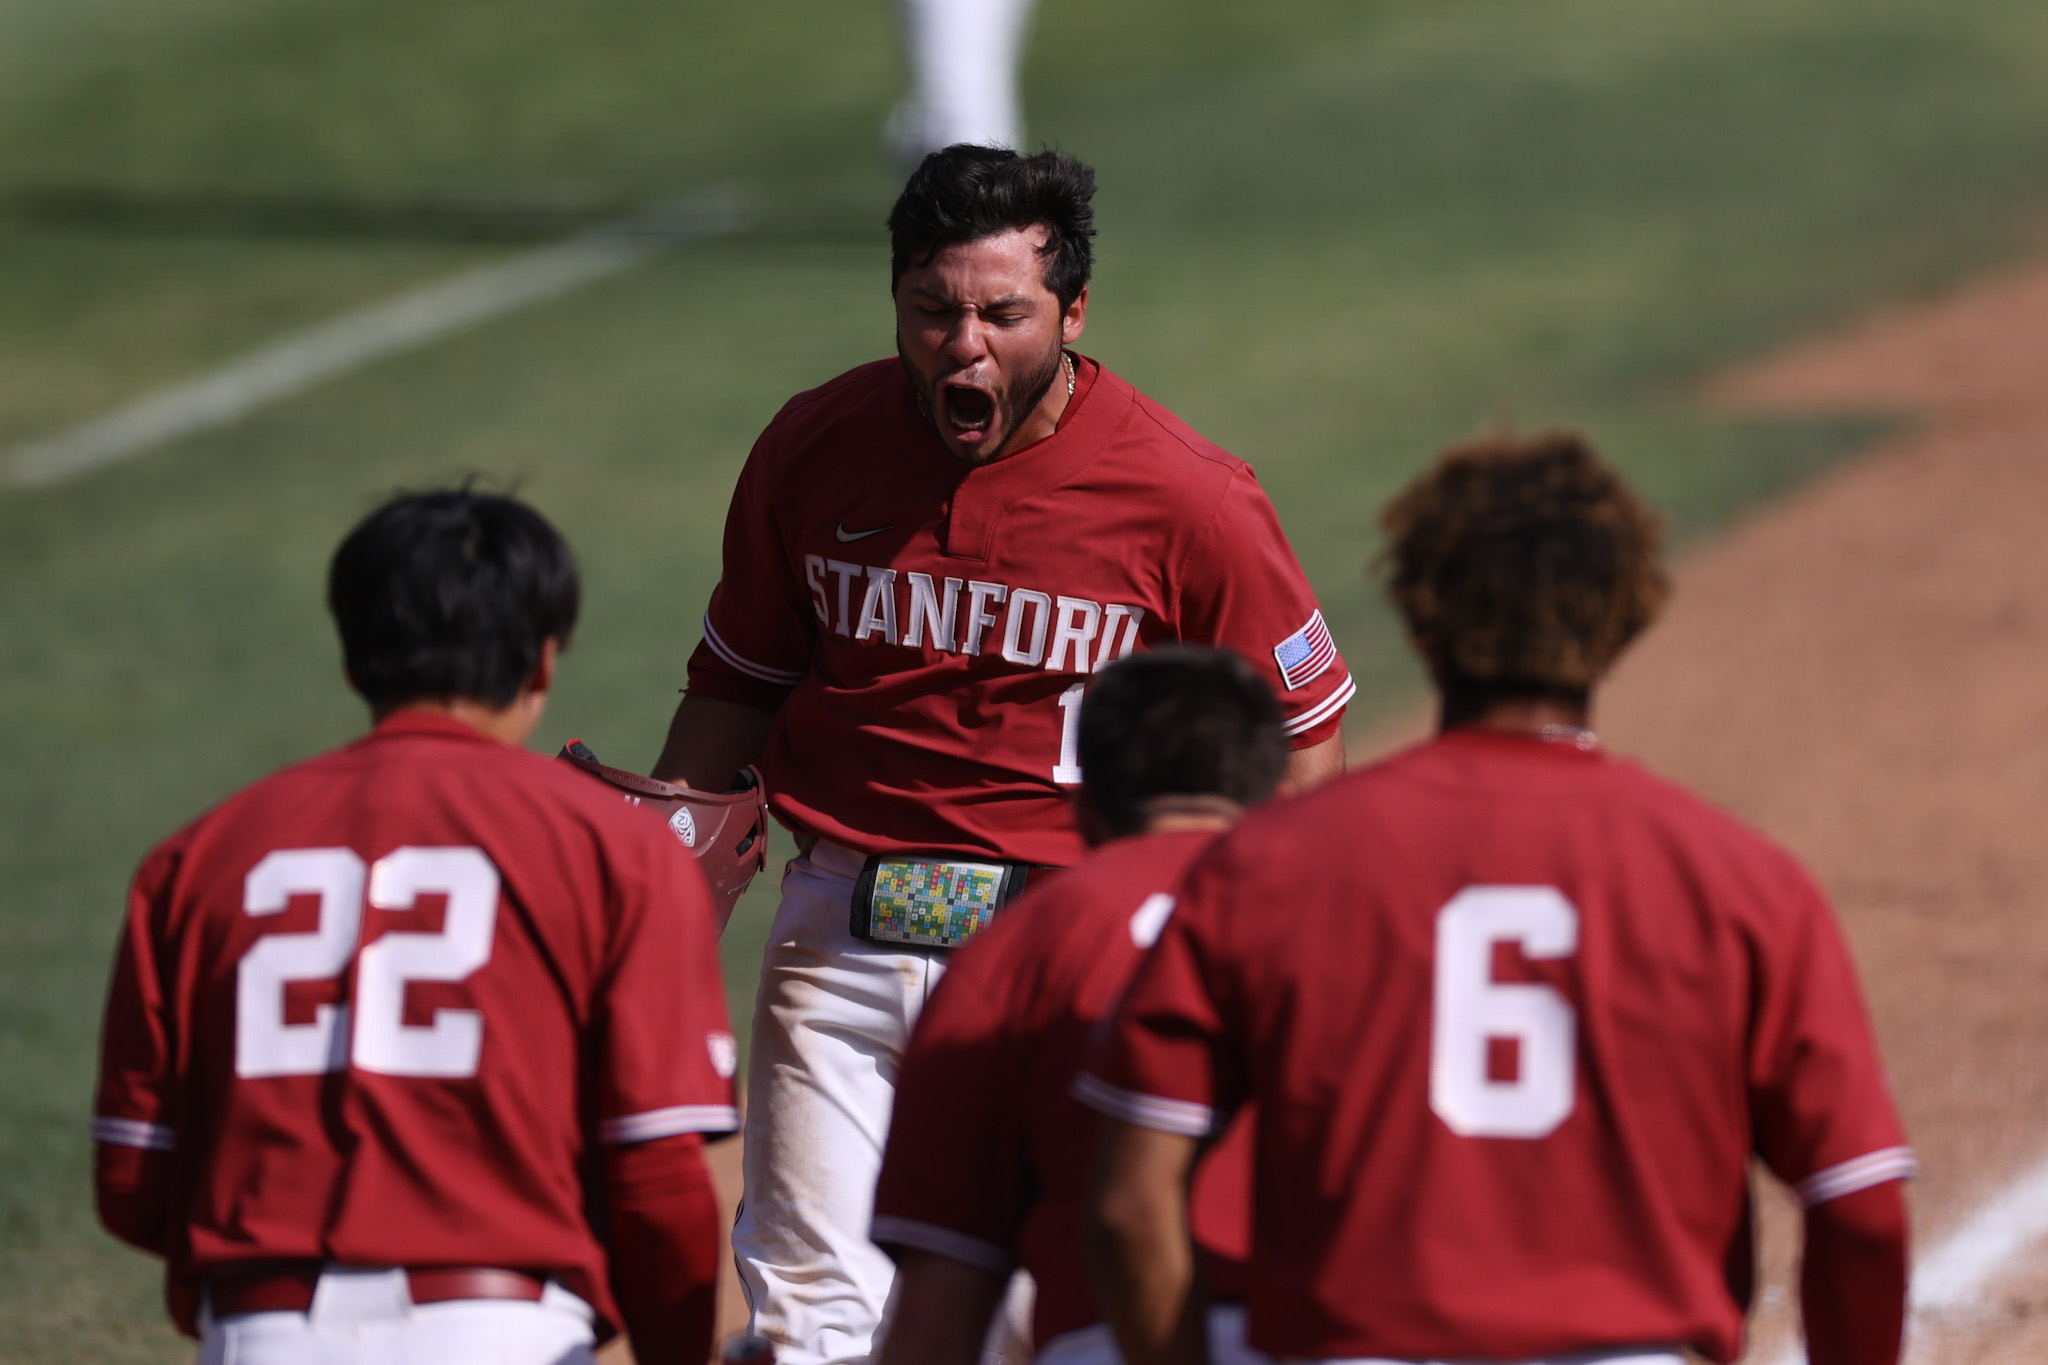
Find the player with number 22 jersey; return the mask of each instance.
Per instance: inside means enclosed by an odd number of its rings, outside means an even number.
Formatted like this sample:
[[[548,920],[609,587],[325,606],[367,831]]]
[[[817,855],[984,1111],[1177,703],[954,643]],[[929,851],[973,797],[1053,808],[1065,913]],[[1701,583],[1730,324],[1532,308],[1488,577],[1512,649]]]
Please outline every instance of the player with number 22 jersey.
[[[101,1216],[121,1238],[165,1257],[173,1318],[208,1343],[203,1358],[256,1362],[310,1358],[348,1338],[368,1359],[571,1363],[623,1323],[642,1361],[702,1359],[709,1346],[716,1212],[701,1165],[701,1136],[735,1129],[735,1046],[725,1012],[708,891],[692,858],[662,825],[571,767],[546,761],[518,743],[538,719],[576,603],[573,561],[539,515],[508,499],[455,491],[400,498],[369,518],[337,555],[333,592],[354,682],[372,703],[377,723],[362,740],[281,771],[232,797],[153,850],[134,881],[105,1021],[95,1131]]]
[[[366,1266],[506,1264],[558,1272],[570,1290],[615,1318],[582,1187],[563,1178],[584,1148],[578,1106],[594,1104],[601,1142],[734,1129],[733,1059],[702,879],[677,841],[579,774],[441,717],[399,712],[358,743],[288,770],[244,792],[158,848],[138,874],[117,974],[134,988],[115,992],[95,1132],[106,1143],[169,1148],[179,1153],[172,1263],[174,1299],[211,1271],[240,1262],[316,1259]],[[605,1019],[605,1053],[594,1076],[580,1070],[575,1014]]]

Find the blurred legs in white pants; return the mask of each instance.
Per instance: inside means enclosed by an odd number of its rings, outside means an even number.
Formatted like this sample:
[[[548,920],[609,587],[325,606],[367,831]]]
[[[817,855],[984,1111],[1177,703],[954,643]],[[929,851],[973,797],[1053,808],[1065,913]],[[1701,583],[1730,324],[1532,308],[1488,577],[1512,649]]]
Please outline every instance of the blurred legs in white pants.
[[[1122,1358],[1108,1324],[1099,1324],[1062,1334],[1047,1342],[1037,1356],[1037,1365],[1121,1365]],[[1275,1365],[1271,1358],[1250,1348],[1245,1339],[1245,1313],[1241,1304],[1215,1304],[1208,1309],[1211,1365]]]
[[[1107,1324],[1098,1324],[1054,1337],[1038,1354],[1035,1365],[1121,1365],[1122,1358]],[[1275,1361],[1247,1343],[1245,1311],[1241,1304],[1214,1304],[1209,1310],[1211,1365],[1276,1365]],[[1683,1353],[1676,1348],[1650,1347],[1604,1348],[1535,1360],[1498,1363],[1502,1365],[1686,1365]],[[1286,1360],[1277,1365],[1457,1365],[1453,1362],[1361,1358],[1312,1361]]]
[[[959,143],[1019,148],[1024,132],[1018,93],[1018,76],[1032,0],[899,0],[912,87],[890,120],[889,139],[898,156],[911,165],[931,150]]]

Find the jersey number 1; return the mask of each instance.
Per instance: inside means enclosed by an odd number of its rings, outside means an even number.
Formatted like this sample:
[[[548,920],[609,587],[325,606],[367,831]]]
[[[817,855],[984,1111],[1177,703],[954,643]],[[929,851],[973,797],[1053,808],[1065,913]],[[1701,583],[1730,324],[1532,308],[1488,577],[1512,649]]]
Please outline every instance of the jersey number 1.
[[[1078,785],[1084,778],[1079,756],[1080,721],[1085,684],[1077,683],[1065,688],[1056,701],[1062,712],[1061,737],[1059,759],[1053,770],[1053,782],[1062,785]]]
[[[1492,976],[1495,944],[1514,941],[1527,959],[1563,959],[1577,952],[1579,916],[1575,906],[1553,886],[1468,886],[1440,909],[1436,922],[1430,1078],[1430,1109],[1460,1136],[1533,1139],[1549,1135],[1569,1116],[1576,1102],[1576,1012],[1562,993],[1545,984],[1497,982]],[[1496,1041],[1514,1044],[1513,1079],[1496,1079],[1491,1062]]]
[[[414,981],[461,982],[485,964],[491,955],[501,877],[486,855],[475,847],[401,847],[368,866],[351,848],[277,850],[262,858],[245,879],[244,911],[253,917],[281,913],[295,895],[318,898],[318,919],[313,932],[263,935],[246,951],[237,968],[236,1075],[241,1078],[318,1074],[354,1066],[372,1073],[416,1077],[466,1077],[476,1074],[484,1023],[476,1010],[439,1008],[428,1025],[404,1023],[406,985]],[[447,897],[445,920],[440,932],[388,932],[358,951],[365,904],[386,911],[411,911],[423,895]],[[285,993],[288,982],[333,980],[344,974],[353,958],[357,964],[354,1006],[319,1004],[309,1024],[285,1022]]]

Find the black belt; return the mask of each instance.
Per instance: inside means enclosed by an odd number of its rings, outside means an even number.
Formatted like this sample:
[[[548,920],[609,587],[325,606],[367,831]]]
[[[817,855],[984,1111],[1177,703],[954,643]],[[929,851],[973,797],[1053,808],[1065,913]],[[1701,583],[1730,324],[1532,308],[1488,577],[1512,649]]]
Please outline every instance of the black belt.
[[[1059,869],[1049,866],[949,854],[891,853],[868,856],[856,882],[851,903],[850,931],[858,939],[901,947],[942,950],[958,947],[986,927],[996,913],[1025,889],[1027,884]]]

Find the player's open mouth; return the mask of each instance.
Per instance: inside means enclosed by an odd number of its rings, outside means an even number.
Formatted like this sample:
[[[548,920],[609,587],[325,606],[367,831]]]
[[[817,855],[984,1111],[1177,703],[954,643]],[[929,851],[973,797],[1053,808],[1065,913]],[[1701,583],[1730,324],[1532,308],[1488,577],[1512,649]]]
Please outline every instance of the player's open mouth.
[[[959,436],[968,436],[986,432],[992,424],[995,413],[995,403],[992,395],[982,389],[959,385],[947,385],[942,389],[945,424],[952,433]]]

